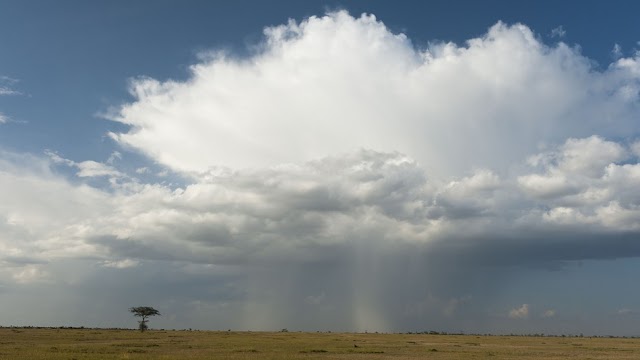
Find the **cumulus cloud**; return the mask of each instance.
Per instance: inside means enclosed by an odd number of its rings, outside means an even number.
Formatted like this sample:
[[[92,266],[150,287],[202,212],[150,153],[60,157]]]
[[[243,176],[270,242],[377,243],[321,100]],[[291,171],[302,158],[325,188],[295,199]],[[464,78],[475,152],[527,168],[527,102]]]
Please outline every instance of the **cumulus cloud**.
[[[79,177],[85,177],[108,176],[118,176],[122,174],[111,167],[101,163],[93,161],[85,161],[75,164],[79,170],[77,174]]]
[[[245,59],[238,59],[222,53],[212,53],[206,61],[192,66],[190,78],[184,81],[159,81],[148,77],[131,80],[131,94],[136,98],[111,116],[113,120],[131,126],[128,131],[110,134],[118,143],[140,151],[156,161],[180,172],[205,172],[214,167],[260,167],[308,160],[332,154],[350,152],[361,147],[386,152],[398,151],[415,159],[434,176],[464,175],[474,168],[485,168],[502,173],[513,163],[534,152],[540,144],[555,145],[570,137],[582,138],[595,134],[605,137],[634,136],[639,131],[635,125],[639,72],[637,58],[622,58],[602,72],[592,68],[592,62],[562,42],[552,47],[541,43],[531,29],[523,25],[496,24],[482,37],[471,39],[463,46],[450,43],[435,43],[424,49],[417,49],[405,35],[393,33],[371,14],[355,18],[343,11],[265,29],[265,38],[260,51]]]
[[[626,156],[625,151],[619,144],[604,140],[596,135],[585,139],[568,139],[560,150],[561,152],[561,158],[557,160],[559,169],[566,173],[573,173],[586,176],[595,177],[602,175],[604,166],[623,160]]]
[[[510,310],[508,316],[513,319],[527,319],[529,316],[529,306],[528,304],[524,304],[518,308],[513,308],[515,309]]]
[[[556,310],[552,309],[548,309],[542,313],[542,317],[545,318],[552,318],[556,316]]]
[[[105,227],[120,230],[102,234],[115,237],[107,241],[95,231],[95,242],[128,256],[140,256],[140,247],[154,249],[153,253],[174,259],[208,262],[243,262],[249,254],[260,253],[263,258],[276,257],[281,261],[296,260],[295,254],[310,260],[324,257],[323,252],[313,251],[324,246],[340,246],[350,242],[367,241],[372,245],[384,238],[411,241],[427,241],[419,234],[426,229],[421,218],[425,195],[423,174],[414,162],[399,154],[385,154],[367,151],[342,156],[326,158],[299,165],[289,165],[267,169],[211,174],[206,180],[173,190],[159,185],[138,186],[132,193],[122,193],[123,206],[116,211],[121,214],[111,219],[119,222]],[[376,237],[367,237],[367,234],[377,233]]]
[[[110,165],[90,160],[80,162],[76,162],[62,157],[54,152],[50,151],[44,152],[50,157],[53,162],[75,168],[79,171],[75,174],[80,177],[103,177],[101,176],[116,178],[124,176],[125,175]],[[118,158],[118,152],[116,152],[110,156],[107,163],[112,164],[116,158]]]
[[[536,155],[529,160],[531,165],[540,166],[540,171],[532,174],[520,176],[517,181],[524,192],[549,207],[543,216],[544,220],[552,223],[594,225],[608,228],[613,231],[638,230],[638,207],[640,199],[634,190],[639,185],[640,165],[636,154],[630,161],[635,143],[629,146],[605,140],[596,136],[583,139],[569,139],[556,150]]]

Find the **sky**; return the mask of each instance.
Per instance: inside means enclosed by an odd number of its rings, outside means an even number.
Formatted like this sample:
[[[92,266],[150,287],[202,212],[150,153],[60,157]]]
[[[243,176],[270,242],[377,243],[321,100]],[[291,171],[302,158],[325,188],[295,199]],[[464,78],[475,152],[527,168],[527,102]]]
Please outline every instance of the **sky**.
[[[440,331],[478,333],[640,335],[640,288],[636,287],[640,264],[640,41],[636,15],[640,6],[634,2],[468,1],[392,2],[376,1],[237,1],[226,3],[202,1],[0,1],[0,308],[0,325],[137,327],[128,307],[150,305],[162,312],[149,326],[166,329],[348,331]]]

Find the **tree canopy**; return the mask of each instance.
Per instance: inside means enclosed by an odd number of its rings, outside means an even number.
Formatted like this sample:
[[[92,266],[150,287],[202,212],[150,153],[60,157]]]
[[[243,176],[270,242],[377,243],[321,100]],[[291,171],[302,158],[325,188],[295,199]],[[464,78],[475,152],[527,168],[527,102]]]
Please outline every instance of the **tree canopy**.
[[[140,306],[142,307],[132,307],[128,310],[135,315],[133,316],[142,317],[143,321],[148,317],[157,315],[161,315],[160,312],[152,307],[144,306]]]
[[[160,312],[152,307],[144,306],[138,307],[132,307],[128,310],[136,316],[143,318],[139,322],[139,328],[142,333],[147,329],[147,318],[151,316],[161,315]]]

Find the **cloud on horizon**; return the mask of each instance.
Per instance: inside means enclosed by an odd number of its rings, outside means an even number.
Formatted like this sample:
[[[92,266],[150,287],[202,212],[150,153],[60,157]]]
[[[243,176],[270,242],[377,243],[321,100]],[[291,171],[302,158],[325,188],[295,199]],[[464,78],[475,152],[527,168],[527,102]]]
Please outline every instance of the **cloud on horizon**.
[[[529,315],[529,304],[524,304],[518,308],[515,308],[509,311],[509,318],[514,319],[528,319]]]

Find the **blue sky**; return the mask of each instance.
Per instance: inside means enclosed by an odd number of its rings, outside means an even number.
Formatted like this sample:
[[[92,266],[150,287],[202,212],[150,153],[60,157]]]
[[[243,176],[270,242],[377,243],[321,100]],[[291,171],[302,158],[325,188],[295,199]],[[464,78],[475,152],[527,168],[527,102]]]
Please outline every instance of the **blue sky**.
[[[622,1],[611,7],[599,2],[465,2],[393,3],[380,1],[178,2],[1,1],[0,10],[0,244],[0,303],[10,311],[0,315],[1,325],[130,326],[126,307],[151,304],[167,315],[154,321],[159,327],[373,331],[437,330],[498,333],[527,332],[637,335],[640,294],[634,285],[639,266],[640,200],[635,190],[640,183],[640,62],[635,3]],[[30,309],[46,296],[48,313],[33,315]]]

